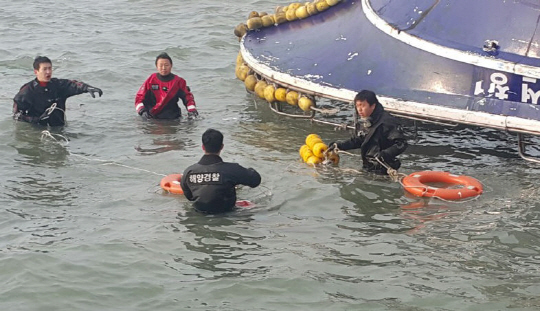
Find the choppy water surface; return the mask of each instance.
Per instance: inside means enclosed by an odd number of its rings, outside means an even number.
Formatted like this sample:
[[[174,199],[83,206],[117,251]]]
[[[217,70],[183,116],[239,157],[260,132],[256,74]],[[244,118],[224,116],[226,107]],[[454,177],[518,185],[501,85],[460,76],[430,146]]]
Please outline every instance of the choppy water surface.
[[[253,10],[270,11],[282,1],[219,2],[206,0],[192,1],[11,1],[1,0],[0,97],[3,107],[0,122],[0,207],[0,310],[484,310],[538,310],[540,306],[540,206],[537,199],[539,166],[524,162],[517,155],[514,136],[488,130],[423,126],[403,158],[403,174],[425,169],[442,170],[474,176],[483,182],[487,191],[478,199],[459,204],[433,200],[424,202],[424,208],[405,208],[420,201],[405,195],[400,185],[387,179],[357,172],[359,159],[343,155],[340,168],[312,169],[298,162],[297,150],[308,133],[317,132],[327,141],[348,137],[346,132],[274,116],[265,103],[252,98],[233,74],[238,45],[232,29]],[[163,174],[178,173],[201,157],[200,136],[210,126],[225,132],[225,159],[257,168],[264,178],[261,188],[240,190],[240,197],[256,202],[258,207],[221,216],[206,216],[193,212],[184,198],[162,193],[157,185]],[[70,143],[41,136],[41,128],[11,121],[11,99],[22,84],[32,79],[31,61],[40,53],[53,59],[56,77],[79,79],[103,89],[105,94],[97,100],[85,94],[68,99],[68,127],[50,131],[68,138]],[[133,110],[134,93],[153,69],[154,57],[164,49],[174,58],[174,72],[184,77],[192,88],[203,119],[195,122],[152,123],[140,121]]]

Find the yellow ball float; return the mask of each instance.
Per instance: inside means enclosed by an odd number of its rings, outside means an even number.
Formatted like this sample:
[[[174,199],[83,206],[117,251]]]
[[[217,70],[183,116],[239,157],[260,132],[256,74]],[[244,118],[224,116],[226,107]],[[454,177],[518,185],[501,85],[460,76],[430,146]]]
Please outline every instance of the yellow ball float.
[[[275,23],[274,15],[273,14],[271,15],[266,15],[261,18],[262,20],[262,26],[265,27],[273,26]]]
[[[253,30],[261,28],[263,25],[262,19],[259,17],[253,17],[247,20],[247,26],[249,30]]]
[[[245,78],[244,82],[247,90],[253,92],[257,83],[258,82],[256,77],[253,75],[249,75]]]
[[[286,101],[288,104],[296,106],[298,103],[298,99],[299,95],[298,92],[294,91],[288,91],[286,95]]]
[[[305,141],[306,145],[311,149],[309,150],[313,150],[314,145],[318,143],[323,143],[323,142],[319,135],[315,134],[311,134],[307,136]]]
[[[312,106],[314,106],[314,101],[309,98],[305,96],[303,96],[298,99],[298,106],[304,111],[310,111]]]
[[[339,0],[326,0],[326,1],[329,6],[333,6],[339,3],[341,1]]]
[[[297,19],[296,13],[296,9],[290,8],[286,11],[285,18],[286,16],[287,21],[293,21]]]
[[[307,164],[316,165],[321,163],[322,162],[322,158],[321,160],[320,158],[315,156],[310,156],[312,157],[309,157],[307,161],[305,161]]]
[[[254,89],[255,92],[259,97],[260,98],[264,99],[264,89],[266,88],[267,84],[264,80],[261,80],[257,82]]]
[[[283,88],[280,87],[276,89],[274,95],[276,100],[281,102],[285,102],[286,100],[287,89]]]
[[[316,9],[316,4],[312,2],[308,3],[307,2],[306,7],[307,11],[310,16],[313,15],[317,14],[318,12],[317,7]]]
[[[242,38],[246,33],[248,29],[246,24],[242,23],[241,23],[237,25],[234,30],[234,34],[239,38]]]
[[[279,12],[281,13],[276,13],[275,18],[275,24],[282,24],[287,22],[288,21],[286,17],[286,13],[284,12]]]
[[[274,102],[276,101],[274,93],[275,93],[275,87],[272,85],[267,85],[264,89],[263,94],[264,92],[264,98],[270,103]]]
[[[314,156],[311,150],[309,148],[305,150],[302,155],[302,158],[304,162],[307,162],[308,159],[312,157],[314,157]]]
[[[248,19],[255,17],[259,17],[259,13],[255,11],[251,11],[248,16]]]
[[[289,4],[288,8],[286,9],[289,10],[294,10],[294,11],[302,5],[301,3],[297,2]]]
[[[304,145],[301,146],[299,150],[299,154],[302,159],[304,154],[304,153],[308,151],[310,151],[309,146],[308,146],[304,144]]]
[[[324,0],[318,0],[320,1],[316,2],[316,7],[319,13],[320,12],[321,12],[329,8],[329,7],[328,3]]]
[[[307,7],[303,5],[296,9],[295,14],[298,19],[303,19],[308,17],[309,15],[307,11]]]
[[[328,146],[322,142],[318,142],[320,143],[315,143],[313,146],[312,151],[314,155],[320,158],[324,158],[324,153],[328,148]]]

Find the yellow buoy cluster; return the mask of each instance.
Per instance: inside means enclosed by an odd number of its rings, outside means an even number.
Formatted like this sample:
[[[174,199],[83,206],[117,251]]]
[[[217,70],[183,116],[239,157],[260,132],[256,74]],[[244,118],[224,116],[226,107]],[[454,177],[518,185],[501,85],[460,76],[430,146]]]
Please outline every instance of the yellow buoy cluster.
[[[239,51],[236,61],[236,71],[235,69],[236,76],[239,80],[243,81],[247,90],[254,93],[262,99],[264,99],[270,103],[277,102],[285,102],[293,106],[297,106],[304,111],[310,111],[312,107],[315,107],[315,102],[313,98],[307,95],[302,94],[296,91],[288,89],[272,83],[269,83],[263,79],[259,79],[244,61],[240,52]]]
[[[319,164],[325,160],[325,152],[329,147],[324,143],[319,135],[315,134],[309,134],[305,140],[305,144],[299,148],[299,152],[300,156],[304,162],[313,165]]]
[[[307,2],[303,3],[297,2],[291,3],[286,6],[278,6],[273,14],[269,14],[265,12],[260,12],[252,11],[249,15],[246,23],[241,23],[236,26],[233,33],[240,39],[249,31],[272,26],[300,19],[303,19],[326,10],[330,7],[338,4],[341,0],[315,0],[312,2]]]

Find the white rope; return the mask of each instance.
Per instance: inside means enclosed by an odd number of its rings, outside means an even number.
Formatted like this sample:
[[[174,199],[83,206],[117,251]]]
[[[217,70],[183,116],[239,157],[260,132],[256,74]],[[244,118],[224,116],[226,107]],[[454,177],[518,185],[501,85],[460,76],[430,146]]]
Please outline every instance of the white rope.
[[[168,175],[157,173],[152,171],[123,164],[118,163],[114,161],[98,159],[91,158],[77,154],[75,154],[67,150],[71,156],[78,157],[90,161],[103,162],[103,165],[114,165],[140,171],[142,171],[160,176],[166,176]],[[46,130],[41,131],[41,141],[44,141],[45,138],[51,138],[55,142],[63,146],[59,140],[54,137],[56,136],[61,137],[67,145],[69,142],[68,138],[62,135],[58,134],[53,134]]]

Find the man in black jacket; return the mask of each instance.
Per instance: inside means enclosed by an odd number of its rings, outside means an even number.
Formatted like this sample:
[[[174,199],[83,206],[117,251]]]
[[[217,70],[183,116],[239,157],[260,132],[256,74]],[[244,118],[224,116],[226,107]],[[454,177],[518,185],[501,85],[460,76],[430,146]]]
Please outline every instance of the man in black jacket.
[[[66,101],[68,97],[88,92],[95,98],[95,93],[102,95],[102,90],[91,86],[87,84],[73,80],[52,78],[52,61],[47,57],[39,56],[34,59],[33,67],[36,78],[22,86],[18,94],[14,97],[13,112],[16,120],[53,126],[61,126],[65,125],[65,119]]]
[[[378,162],[381,161],[396,170],[400,167],[401,162],[395,157],[404,152],[408,145],[401,126],[395,118],[385,111],[383,107],[379,102],[374,92],[367,90],[363,90],[356,95],[354,100],[355,108],[355,115],[361,118],[355,123],[355,136],[346,141],[329,144],[329,150],[336,148],[343,150],[347,150],[360,148],[364,170],[371,171],[380,174],[387,174],[387,169]]]
[[[231,211],[235,205],[236,201],[236,191],[235,186],[240,185],[246,185],[253,188],[258,186],[261,181],[261,177],[258,172],[251,168],[245,168],[236,163],[223,162],[220,156],[220,153],[223,147],[223,136],[221,132],[213,129],[208,129],[202,136],[204,155],[199,162],[189,167],[185,170],[181,179],[181,186],[187,199],[194,202],[193,205],[198,211],[213,214]]]

